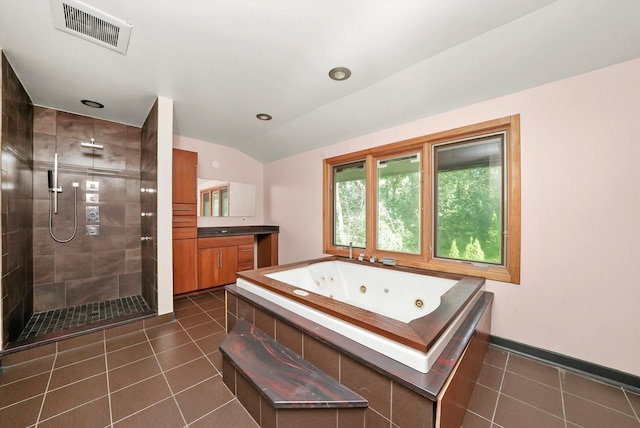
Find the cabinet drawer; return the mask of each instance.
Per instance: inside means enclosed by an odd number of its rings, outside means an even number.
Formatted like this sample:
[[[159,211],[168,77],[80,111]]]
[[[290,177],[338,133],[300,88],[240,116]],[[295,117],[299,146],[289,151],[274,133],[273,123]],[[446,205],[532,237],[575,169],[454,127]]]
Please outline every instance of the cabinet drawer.
[[[195,227],[174,227],[173,230],[173,239],[190,239],[197,238],[197,228]],[[197,243],[196,241],[196,245],[197,247]]]
[[[197,227],[197,217],[193,216],[174,216],[172,219],[172,224],[174,228],[191,227]]]
[[[249,245],[239,245],[238,248],[238,261],[239,263],[244,262],[249,262],[253,263],[254,257],[254,248],[253,244]]]
[[[240,272],[240,271],[253,270],[254,268],[254,264],[253,259],[252,261],[246,262],[239,262],[237,267],[237,271]]]
[[[173,216],[197,216],[197,204],[180,204],[174,203],[172,207],[173,207]]]
[[[253,245],[254,238],[253,235],[229,235],[231,236],[211,237],[206,237],[198,238],[198,248],[209,248],[229,246]]]

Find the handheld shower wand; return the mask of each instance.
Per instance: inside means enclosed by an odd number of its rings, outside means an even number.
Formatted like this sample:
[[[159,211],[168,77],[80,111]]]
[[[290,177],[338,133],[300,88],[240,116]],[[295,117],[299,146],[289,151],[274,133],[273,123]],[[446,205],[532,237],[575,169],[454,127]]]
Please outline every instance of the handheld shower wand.
[[[54,213],[58,215],[58,193],[62,193],[62,187],[58,185],[58,155],[56,151],[54,155],[54,171],[48,170],[49,210],[49,232],[51,237],[57,242],[62,243],[66,243],[72,240],[75,236],[77,232],[77,190],[80,184],[75,181],[72,185],[74,189],[74,227],[72,235],[66,239],[62,239],[56,238],[53,232],[53,221],[52,217]]]
[[[53,209],[55,214],[59,213],[58,212],[58,193],[62,193],[62,186],[58,187],[58,155],[56,152],[54,155],[54,168],[53,173],[50,169],[48,172],[48,180],[49,192],[53,193],[53,205],[54,205]]]

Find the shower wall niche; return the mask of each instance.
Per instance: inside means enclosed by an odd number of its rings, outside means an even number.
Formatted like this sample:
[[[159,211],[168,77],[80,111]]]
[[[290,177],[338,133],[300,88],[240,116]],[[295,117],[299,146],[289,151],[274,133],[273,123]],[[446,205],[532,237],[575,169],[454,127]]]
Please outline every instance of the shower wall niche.
[[[33,124],[33,245],[34,283],[33,310],[37,312],[141,294],[141,205],[140,201],[141,129],[126,125],[35,106]],[[77,234],[69,243],[57,243],[49,234],[49,188],[47,170],[54,170],[54,154],[58,155],[58,186],[62,186],[62,192],[58,194],[58,214],[52,214],[53,233],[56,237],[65,239],[72,235],[74,226],[74,197],[73,182],[79,183],[77,195]],[[96,145],[103,145],[103,150],[82,147],[81,143],[91,142],[92,137]]]

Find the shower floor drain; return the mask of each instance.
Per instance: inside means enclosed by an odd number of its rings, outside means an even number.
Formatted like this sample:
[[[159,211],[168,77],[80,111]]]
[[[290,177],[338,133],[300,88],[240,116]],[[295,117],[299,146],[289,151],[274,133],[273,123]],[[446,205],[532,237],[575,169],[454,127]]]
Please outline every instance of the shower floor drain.
[[[130,296],[107,301],[74,306],[72,307],[36,313],[30,319],[18,340],[30,339],[47,334],[61,331],[67,329],[85,326],[98,322],[145,313],[151,310],[149,306],[142,296]]]

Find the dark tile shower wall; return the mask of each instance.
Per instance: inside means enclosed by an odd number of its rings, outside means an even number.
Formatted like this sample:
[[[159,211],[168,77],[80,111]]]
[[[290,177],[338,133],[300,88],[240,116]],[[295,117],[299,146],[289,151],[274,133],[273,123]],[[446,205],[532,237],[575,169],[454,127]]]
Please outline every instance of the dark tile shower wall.
[[[31,223],[32,203],[32,129],[33,107],[31,101],[3,52],[0,56],[2,89],[0,97],[2,104],[2,129],[0,138],[2,149],[2,181],[1,200],[2,210],[1,214],[2,228],[2,270],[3,340],[4,344],[17,338],[32,314],[33,298],[33,290],[32,227]]]
[[[140,233],[141,220],[140,197],[140,165],[141,129],[125,125],[35,106],[33,124],[33,203],[34,311],[38,312],[141,294],[141,256]],[[75,238],[67,243],[56,243],[49,234],[49,198],[47,170],[53,170],[54,155],[57,151],[59,167],[58,180],[63,191],[58,196],[58,214],[52,215],[54,235],[60,240],[72,236],[74,219],[74,197],[73,182],[79,183],[77,194],[78,229]],[[99,222],[87,221],[86,206],[99,206]],[[99,150],[81,147],[80,142],[90,142],[91,137],[105,149]],[[86,225],[99,225],[99,236],[87,235]],[[87,189],[87,181],[97,181],[100,188],[96,191]],[[98,194],[99,202],[87,202],[86,194]]]
[[[157,272],[157,179],[158,170],[157,164],[158,114],[158,104],[157,99],[142,128],[141,149],[141,188],[140,197],[142,212],[146,214],[152,213],[141,218],[141,236],[151,239],[144,240],[141,245],[142,263],[142,294],[152,309],[157,310],[158,283]]]

